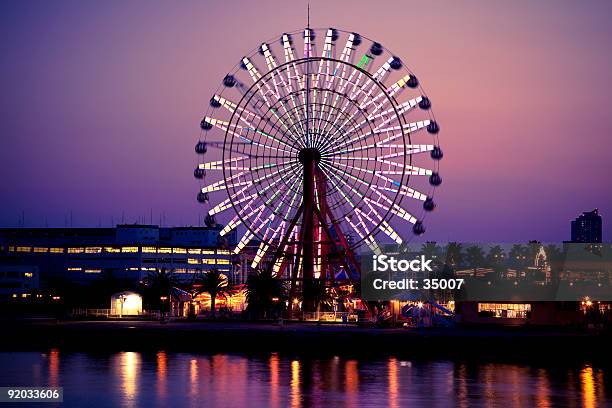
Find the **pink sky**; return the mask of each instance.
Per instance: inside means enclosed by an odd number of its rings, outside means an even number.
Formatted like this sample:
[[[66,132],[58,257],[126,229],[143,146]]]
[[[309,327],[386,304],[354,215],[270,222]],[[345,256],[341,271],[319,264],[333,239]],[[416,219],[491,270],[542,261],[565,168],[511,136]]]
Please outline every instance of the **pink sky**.
[[[168,225],[196,224],[202,211],[195,199],[199,184],[191,177],[196,158],[192,148],[199,135],[199,121],[221,79],[242,56],[268,38],[303,28],[306,18],[306,3],[269,1],[169,2],[26,2],[0,4],[1,86],[0,110],[2,190],[1,226],[15,226],[23,210],[28,226],[63,226],[65,218],[72,210],[75,226],[109,225],[112,218],[132,222],[153,212],[155,223],[163,211]],[[549,241],[569,239],[569,219],[598,206],[604,218],[604,241],[612,236],[611,222],[612,120],[610,113],[612,89],[612,25],[612,3],[605,1],[578,1],[502,2],[311,1],[312,26],[352,30],[376,40],[395,53],[416,73],[432,101],[441,129],[440,140],[446,156],[440,165],[444,183],[436,194],[439,207],[427,220],[426,240],[522,241],[530,239]]]

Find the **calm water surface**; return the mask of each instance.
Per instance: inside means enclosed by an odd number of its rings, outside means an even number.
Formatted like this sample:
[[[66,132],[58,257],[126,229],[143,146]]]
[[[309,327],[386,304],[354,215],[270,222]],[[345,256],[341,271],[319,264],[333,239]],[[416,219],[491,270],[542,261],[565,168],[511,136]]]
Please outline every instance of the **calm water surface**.
[[[124,352],[114,353],[75,353],[52,350],[45,353],[28,352],[0,353],[0,386],[64,386],[64,406],[102,407],[123,406],[172,407],[187,406],[234,407],[387,406],[391,407],[416,406],[470,406],[540,407],[565,406],[588,407],[606,406],[610,396],[612,380],[609,367],[602,368],[585,365],[558,367],[531,367],[523,365],[442,361],[411,361],[394,358],[378,360],[356,360],[336,357],[321,359],[290,358],[274,354],[256,357],[235,355],[203,355],[159,352],[155,353]]]

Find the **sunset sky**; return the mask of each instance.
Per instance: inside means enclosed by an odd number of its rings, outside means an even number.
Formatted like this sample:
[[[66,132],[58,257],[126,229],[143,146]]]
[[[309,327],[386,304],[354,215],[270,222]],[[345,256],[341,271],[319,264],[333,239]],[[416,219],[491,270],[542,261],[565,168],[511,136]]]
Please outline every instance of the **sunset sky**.
[[[152,210],[154,224],[164,212],[166,225],[196,225],[203,208],[194,200],[199,187],[192,174],[197,158],[192,148],[200,135],[199,122],[223,76],[248,52],[265,40],[306,25],[306,3],[293,1],[223,1],[192,2],[114,1],[4,1],[0,3],[0,166],[2,183],[0,221],[2,227],[16,226],[23,211],[26,226],[64,226],[71,212],[74,226],[108,226],[112,221],[148,221]],[[496,241],[569,240],[570,219],[597,206],[604,218],[604,241],[612,240],[612,14],[611,1],[439,1],[311,1],[311,25],[355,31],[380,42],[405,62],[418,76],[431,99],[441,128],[440,139],[445,155],[440,167],[444,182],[437,195],[438,209],[427,218],[426,240]]]

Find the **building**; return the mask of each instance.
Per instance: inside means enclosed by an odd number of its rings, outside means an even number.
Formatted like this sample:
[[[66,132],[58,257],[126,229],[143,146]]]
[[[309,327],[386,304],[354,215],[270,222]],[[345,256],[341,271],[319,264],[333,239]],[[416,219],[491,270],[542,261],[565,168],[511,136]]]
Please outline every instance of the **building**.
[[[213,268],[229,275],[234,272],[231,249],[236,245],[236,230],[222,238],[218,236],[223,226],[165,228],[154,225],[119,225],[115,228],[0,228],[0,266],[33,272],[42,289],[52,286],[54,281],[86,284],[104,273],[120,279],[136,282],[140,281],[152,272],[162,270],[175,273],[180,280],[188,281],[199,273]]]
[[[0,295],[5,296],[9,295],[22,296],[28,296],[33,291],[39,289],[39,274],[37,266],[23,265],[0,265]]]
[[[602,218],[598,213],[598,209],[594,209],[593,211],[587,212],[583,212],[581,215],[571,222],[571,242],[590,243],[602,243]]]

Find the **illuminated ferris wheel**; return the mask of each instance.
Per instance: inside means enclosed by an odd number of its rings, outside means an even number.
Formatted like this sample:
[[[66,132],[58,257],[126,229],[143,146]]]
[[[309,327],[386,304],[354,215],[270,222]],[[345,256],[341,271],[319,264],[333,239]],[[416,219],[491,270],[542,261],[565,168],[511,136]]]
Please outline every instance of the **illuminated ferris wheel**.
[[[407,235],[424,233],[423,216],[434,209],[433,191],[443,182],[438,172],[438,162],[443,156],[438,140],[439,127],[434,118],[430,102],[413,73],[406,68],[402,60],[389,52],[380,44],[354,33],[334,29],[318,30],[308,28],[301,32],[285,33],[275,39],[261,44],[257,50],[242,59],[235,69],[223,78],[222,84],[210,100],[209,110],[201,122],[202,135],[195,148],[201,159],[193,174],[203,182],[197,201],[209,203],[208,218],[228,210],[232,216],[220,235],[238,229],[243,232],[234,253],[239,253],[251,242],[258,246],[251,267],[258,267],[265,258],[275,274],[282,274],[292,264],[293,279],[338,278],[331,259],[354,260],[353,253],[361,244],[380,254],[379,242],[389,240],[401,244]],[[355,275],[355,267],[347,266],[350,275]]]

